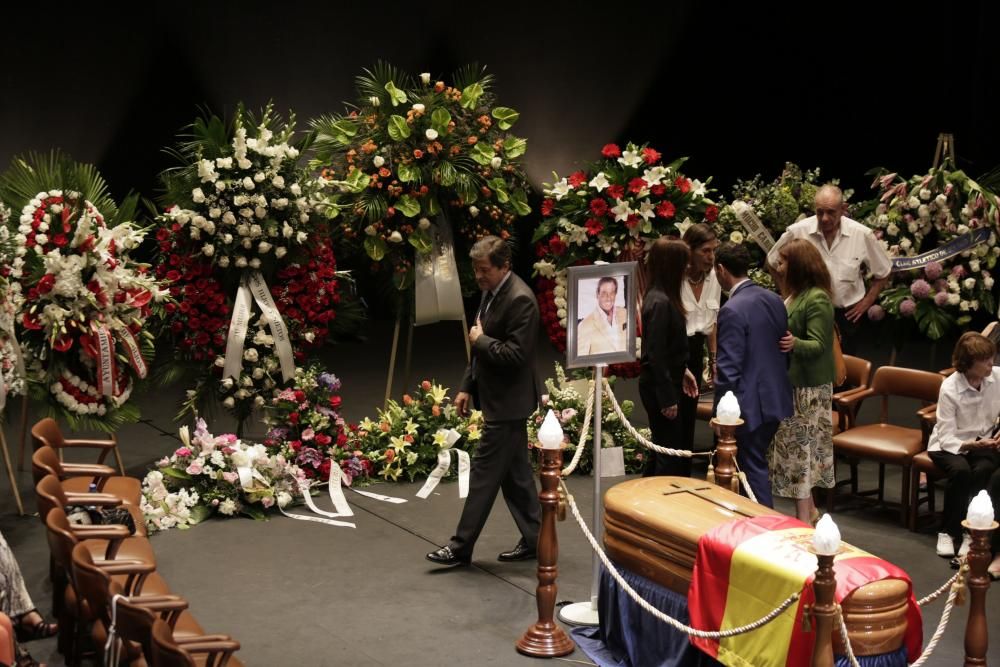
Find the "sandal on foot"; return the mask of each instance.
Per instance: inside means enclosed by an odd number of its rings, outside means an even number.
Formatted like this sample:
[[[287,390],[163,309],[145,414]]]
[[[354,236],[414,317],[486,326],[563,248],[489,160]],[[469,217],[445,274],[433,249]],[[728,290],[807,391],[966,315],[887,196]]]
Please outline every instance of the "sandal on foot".
[[[45,622],[44,619],[33,625],[25,625],[23,616],[14,626],[17,641],[23,643],[53,637],[58,633],[58,624]]]
[[[32,658],[32,657],[24,648],[19,646],[16,650],[16,654],[15,658],[14,667],[45,667],[45,665]]]

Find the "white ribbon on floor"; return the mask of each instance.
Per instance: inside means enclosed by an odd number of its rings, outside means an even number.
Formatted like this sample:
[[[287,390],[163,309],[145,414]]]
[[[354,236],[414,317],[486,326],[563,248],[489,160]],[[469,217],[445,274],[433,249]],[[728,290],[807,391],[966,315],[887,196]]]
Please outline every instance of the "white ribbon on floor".
[[[315,514],[320,516],[309,516],[289,513],[279,506],[280,511],[287,517],[298,520],[317,522],[328,525],[355,528],[356,526],[353,522],[337,521],[333,519],[348,516],[353,516],[353,512],[347,503],[341,487],[341,472],[338,466],[332,464],[328,492],[337,512],[330,512],[320,509],[313,500],[310,494],[310,482],[306,480],[298,480],[298,487],[308,508]]]
[[[415,311],[414,324],[419,325],[446,320],[462,320],[464,316],[464,307],[454,251],[451,225],[445,216],[440,215],[429,231],[433,241],[433,248],[428,254],[416,252],[415,263]]]
[[[463,450],[451,448],[462,436],[453,429],[439,429],[438,434],[443,434],[447,448],[438,452],[437,456],[438,462],[436,466],[431,472],[422,488],[416,494],[418,498],[426,499],[437,486],[447,472],[451,465],[452,453],[456,454],[457,460],[459,491],[459,497],[464,498],[468,497],[469,483],[469,473],[471,466],[469,454]]]
[[[355,493],[378,501],[387,502],[394,504],[398,504],[407,503],[406,499],[378,494],[377,493],[359,490],[352,487],[348,487]]]

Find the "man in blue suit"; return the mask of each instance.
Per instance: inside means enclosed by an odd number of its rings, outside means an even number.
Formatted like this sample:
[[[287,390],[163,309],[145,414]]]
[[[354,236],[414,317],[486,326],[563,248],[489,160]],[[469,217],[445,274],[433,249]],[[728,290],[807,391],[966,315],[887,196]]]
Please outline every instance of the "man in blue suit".
[[[729,298],[718,314],[717,380],[715,384],[715,403],[728,391],[732,391],[738,400],[744,425],[737,431],[737,460],[760,504],[773,508],[773,503],[766,459],[768,449],[780,422],[793,414],[793,390],[787,373],[789,358],[779,348],[779,341],[787,331],[787,309],[778,295],[751,282],[747,276],[750,263],[749,251],[741,244],[725,243],[717,250],[715,272],[722,289],[728,292]]]

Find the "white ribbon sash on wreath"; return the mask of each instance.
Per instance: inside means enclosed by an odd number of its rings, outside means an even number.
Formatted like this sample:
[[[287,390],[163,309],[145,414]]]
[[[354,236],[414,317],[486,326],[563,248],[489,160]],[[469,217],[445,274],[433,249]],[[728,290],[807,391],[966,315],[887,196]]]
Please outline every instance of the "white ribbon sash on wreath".
[[[115,362],[114,353],[114,341],[107,327],[100,325],[95,330],[98,347],[98,370],[97,377],[99,394],[109,397],[113,397],[114,391]]]
[[[774,246],[775,241],[760,219],[754,211],[752,207],[742,200],[735,200],[732,205],[733,211],[751,239],[755,241],[761,249],[767,252]]]
[[[260,272],[253,271],[246,273],[238,289],[228,335],[223,374],[223,378],[232,378],[238,381],[242,364],[243,350],[251,316],[252,302],[256,302],[262,313],[262,318],[270,329],[282,372],[283,380],[287,382],[294,377],[295,369],[293,353],[287,328],[274,302],[267,284]]]
[[[469,489],[469,476],[471,465],[469,454],[465,450],[453,449],[452,445],[460,439],[461,435],[453,429],[446,430],[440,429],[437,434],[444,432],[446,448],[438,452],[437,457],[438,462],[436,466],[430,473],[424,485],[416,494],[419,498],[426,499],[438,485],[451,466],[451,454],[455,453],[457,458],[459,493],[459,498],[467,498]]]
[[[417,251],[415,261],[415,326],[447,320],[462,320],[464,316],[464,307],[454,250],[451,226],[444,216],[440,215],[430,230],[433,246],[431,252],[426,255]]]
[[[120,338],[126,348],[128,358],[131,365],[140,379],[145,379],[148,374],[148,368],[146,363],[142,356],[140,347],[131,331],[126,326],[119,326],[117,330]]]

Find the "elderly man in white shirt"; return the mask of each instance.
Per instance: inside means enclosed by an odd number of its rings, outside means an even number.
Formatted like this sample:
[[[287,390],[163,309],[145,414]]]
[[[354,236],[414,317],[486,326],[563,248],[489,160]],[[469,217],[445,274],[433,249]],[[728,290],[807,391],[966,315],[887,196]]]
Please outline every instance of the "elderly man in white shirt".
[[[948,478],[943,510],[941,531],[938,535],[937,554],[943,557],[955,556],[954,545],[962,533],[961,521],[966,513],[970,497],[984,488],[989,492],[996,512],[1000,503],[1000,452],[995,425],[1000,414],[1000,367],[994,365],[995,345],[987,337],[975,332],[967,332],[961,336],[955,347],[952,361],[956,371],[942,383],[936,410],[937,420],[928,443],[928,455]],[[988,569],[992,576],[1000,578],[1000,555],[996,555]],[[967,534],[962,540],[957,556],[964,556],[970,547]],[[993,547],[994,555],[1000,551],[1000,540],[994,534]]]
[[[843,215],[844,206],[842,190],[830,184],[820,187],[815,196],[815,215],[790,225],[768,253],[767,260],[772,267],[776,266],[781,246],[798,237],[808,240],[820,251],[831,274],[836,321],[841,334],[844,353],[853,353],[853,334],[857,323],[875,303],[889,276],[893,264],[887,252],[868,227]],[[863,266],[871,271],[873,278],[866,292]]]

